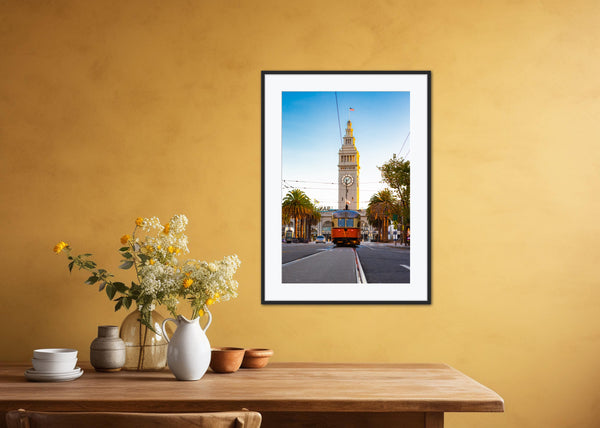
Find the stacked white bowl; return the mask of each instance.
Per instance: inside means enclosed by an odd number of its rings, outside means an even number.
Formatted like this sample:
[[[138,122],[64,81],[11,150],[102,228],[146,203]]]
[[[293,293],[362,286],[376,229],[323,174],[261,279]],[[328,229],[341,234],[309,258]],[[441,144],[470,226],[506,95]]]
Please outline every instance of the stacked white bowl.
[[[76,368],[77,360],[77,350],[73,349],[59,348],[49,348],[47,349],[38,349],[33,351],[34,357],[32,360],[33,367],[36,372],[45,373],[61,374],[71,372]]]

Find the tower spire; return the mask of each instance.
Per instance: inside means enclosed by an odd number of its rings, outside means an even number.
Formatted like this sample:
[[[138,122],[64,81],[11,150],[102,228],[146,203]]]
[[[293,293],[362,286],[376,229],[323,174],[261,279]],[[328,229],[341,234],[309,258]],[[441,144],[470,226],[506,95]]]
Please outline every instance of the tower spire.
[[[357,210],[359,206],[359,153],[356,147],[355,140],[353,133],[352,122],[348,119],[345,134],[343,138],[342,146],[339,151],[338,174],[338,209],[348,209]]]

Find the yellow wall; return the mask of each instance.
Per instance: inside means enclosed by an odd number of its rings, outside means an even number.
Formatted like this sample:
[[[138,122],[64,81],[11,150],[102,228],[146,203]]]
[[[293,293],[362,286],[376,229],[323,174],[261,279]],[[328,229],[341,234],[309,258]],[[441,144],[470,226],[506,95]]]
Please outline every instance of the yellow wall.
[[[50,251],[57,240],[67,240],[76,250],[93,252],[102,264],[116,268],[119,236],[130,231],[134,217],[186,213],[193,257],[212,260],[236,252],[242,260],[239,299],[216,308],[209,337],[214,345],[273,347],[278,361],[446,362],[500,393],[506,400],[506,414],[457,414],[446,417],[449,427],[592,427],[600,416],[599,317],[593,313],[599,301],[600,133],[600,59],[599,1],[385,1],[260,1],[1,1],[0,6],[0,157],[1,198],[0,319],[3,327],[0,360],[26,361],[35,347],[74,346],[85,360],[98,324],[120,323],[126,313],[114,312],[106,297],[83,283],[84,273],[67,274],[65,259]],[[260,121],[260,70],[432,70],[433,211],[433,305],[424,306],[260,306]]]

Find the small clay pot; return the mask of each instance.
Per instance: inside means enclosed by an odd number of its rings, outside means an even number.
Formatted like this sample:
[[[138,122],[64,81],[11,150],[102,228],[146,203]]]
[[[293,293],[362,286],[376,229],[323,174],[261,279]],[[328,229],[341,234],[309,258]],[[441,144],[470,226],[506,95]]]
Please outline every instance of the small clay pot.
[[[214,372],[221,373],[231,373],[235,372],[239,369],[245,354],[245,348],[225,347],[213,348],[211,352],[211,358],[210,367]]]
[[[242,363],[242,368],[261,368],[265,367],[268,363],[269,359],[273,354],[273,350],[269,349],[259,348],[254,348],[252,349],[246,349],[244,357]]]
[[[96,371],[107,372],[120,371],[124,364],[126,357],[126,349],[124,341],[119,336],[119,326],[98,326],[98,337],[94,339],[90,346],[90,362]]]

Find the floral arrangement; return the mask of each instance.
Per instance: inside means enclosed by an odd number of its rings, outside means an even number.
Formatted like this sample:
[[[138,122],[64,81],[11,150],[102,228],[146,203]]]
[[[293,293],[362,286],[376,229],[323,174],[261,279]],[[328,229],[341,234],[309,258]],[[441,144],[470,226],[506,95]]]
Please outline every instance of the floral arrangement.
[[[180,299],[189,300],[192,310],[192,319],[203,315],[208,306],[237,297],[238,282],[232,278],[241,263],[237,255],[227,256],[222,260],[209,263],[192,259],[180,261],[179,257],[188,253],[188,239],[184,232],[188,222],[186,215],[174,215],[168,223],[163,225],[157,217],[147,218],[140,217],[135,220],[135,227],[131,235],[127,234],[121,237],[122,246],[119,250],[122,257],[121,269],[135,269],[137,281],[132,281],[130,286],[114,280],[114,276],[106,270],[98,268],[89,253],[73,255],[69,245],[61,241],[53,248],[56,254],[63,252],[67,255],[69,272],[75,267],[92,273],[85,283],[90,285],[99,284],[99,291],[105,290],[108,297],[115,302],[115,311],[124,307],[128,309],[134,301],[141,313],[141,322],[151,329],[150,316],[156,305],[164,305],[175,316]],[[145,231],[146,236],[141,238],[137,235]]]

